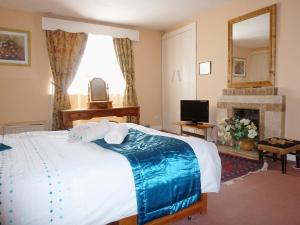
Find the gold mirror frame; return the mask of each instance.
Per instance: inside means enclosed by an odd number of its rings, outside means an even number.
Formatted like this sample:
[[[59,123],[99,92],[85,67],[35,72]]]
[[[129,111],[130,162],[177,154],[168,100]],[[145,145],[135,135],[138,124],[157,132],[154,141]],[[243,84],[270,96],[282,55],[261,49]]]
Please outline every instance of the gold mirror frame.
[[[276,4],[258,10],[230,20],[228,22],[228,88],[240,88],[255,87],[259,87],[274,86],[275,78],[275,64],[276,44]],[[232,82],[233,60],[233,49],[232,30],[233,24],[261,15],[266,13],[270,13],[270,21],[269,44],[270,42],[269,48],[270,52],[269,63],[269,77],[268,81],[243,82],[238,82],[234,83]]]

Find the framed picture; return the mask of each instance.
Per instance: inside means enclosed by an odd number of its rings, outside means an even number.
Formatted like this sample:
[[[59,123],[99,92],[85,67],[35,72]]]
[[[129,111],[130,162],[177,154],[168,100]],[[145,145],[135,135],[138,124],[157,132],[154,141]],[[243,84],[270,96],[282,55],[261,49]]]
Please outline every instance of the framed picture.
[[[245,77],[246,75],[246,59],[240,58],[233,58],[233,76],[241,77]]]
[[[199,63],[199,74],[202,75],[207,75],[211,74],[211,61],[206,61],[208,62],[203,62]]]
[[[4,28],[0,28],[0,64],[9,65],[29,66],[30,64],[30,33],[27,31],[16,30]]]

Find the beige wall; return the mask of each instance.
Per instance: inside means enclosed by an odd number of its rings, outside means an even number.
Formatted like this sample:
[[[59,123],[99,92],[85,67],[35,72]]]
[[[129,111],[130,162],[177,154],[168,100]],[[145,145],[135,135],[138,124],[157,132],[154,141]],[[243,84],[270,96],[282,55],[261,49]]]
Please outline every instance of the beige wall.
[[[50,114],[50,97],[48,93],[50,74],[50,68],[46,49],[45,40],[41,27],[41,19],[40,15],[21,12],[18,11],[6,10],[0,8],[0,27],[10,28],[30,31],[31,39],[31,67],[15,66],[8,66],[0,65],[0,126],[4,123],[10,122],[31,121],[41,120],[48,121]]]
[[[277,30],[276,85],[279,89],[281,94],[286,95],[287,99],[286,118],[286,127],[285,129],[286,137],[300,139],[300,126],[298,120],[298,115],[300,115],[300,91],[299,86],[300,82],[299,73],[300,46],[298,43],[300,39],[300,25],[299,27],[300,16],[299,12],[300,6],[300,0],[234,0],[229,3],[217,9],[205,12],[197,17],[197,62],[212,60],[212,74],[209,76],[197,77],[198,99],[210,99],[210,118],[212,122],[216,122],[216,106],[217,96],[222,95],[222,89],[227,87],[227,21],[231,19],[244,14],[272,4],[277,3],[278,8],[277,19]]]
[[[162,102],[161,71],[161,32],[155,32],[147,30],[141,30],[140,35],[140,42],[136,42],[134,45],[135,55],[136,87],[138,98],[139,104],[141,107],[141,123],[148,124],[156,126],[160,126],[162,124],[161,119],[161,115],[162,111],[161,106]]]
[[[51,115],[51,98],[49,94],[49,81],[51,77],[51,72],[48,59],[44,34],[41,28],[41,15],[39,14],[22,12],[0,8],[0,27],[27,30],[31,32],[31,48],[32,62],[30,67],[4,66],[0,64],[0,102],[1,106],[0,113],[0,128],[4,123],[43,120],[49,122]],[[140,35],[140,42],[134,42],[136,75],[136,87],[139,101],[141,108],[141,122],[145,124],[156,125],[160,125],[161,101],[161,32],[146,30],[141,30]]]

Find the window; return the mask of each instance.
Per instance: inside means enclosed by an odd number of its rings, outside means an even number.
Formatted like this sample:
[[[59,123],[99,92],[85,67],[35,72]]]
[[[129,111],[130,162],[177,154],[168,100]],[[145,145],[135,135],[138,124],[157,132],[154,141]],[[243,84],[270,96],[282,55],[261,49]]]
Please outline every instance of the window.
[[[110,95],[123,95],[125,86],[125,82],[120,68],[116,57],[112,37],[108,36],[99,35],[95,35],[89,34],[87,43],[82,59],[75,77],[72,84],[67,92],[71,95],[88,95],[88,81],[95,77],[99,77],[105,80],[109,87],[109,91]]]

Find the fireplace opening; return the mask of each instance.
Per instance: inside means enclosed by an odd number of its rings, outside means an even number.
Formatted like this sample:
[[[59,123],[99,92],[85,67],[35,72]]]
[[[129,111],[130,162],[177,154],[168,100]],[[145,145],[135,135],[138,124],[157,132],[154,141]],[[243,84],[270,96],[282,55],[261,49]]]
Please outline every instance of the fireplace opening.
[[[259,119],[260,115],[259,114],[259,110],[257,109],[249,109],[235,108],[234,110],[233,108],[234,116],[235,117],[240,119],[244,119],[243,118],[251,120],[255,125],[257,128],[258,133],[259,131]],[[254,139],[259,140],[259,135]]]

